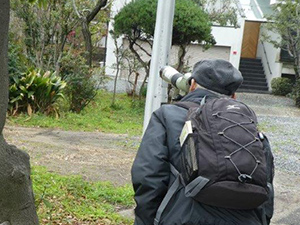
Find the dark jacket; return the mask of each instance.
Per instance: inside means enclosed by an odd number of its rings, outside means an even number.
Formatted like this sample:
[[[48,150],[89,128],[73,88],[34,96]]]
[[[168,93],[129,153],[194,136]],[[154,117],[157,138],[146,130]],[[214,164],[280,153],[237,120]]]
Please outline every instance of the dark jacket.
[[[179,161],[180,150],[179,137],[187,114],[187,110],[181,107],[174,105],[164,105],[153,113],[148,126],[146,130],[136,157],[132,167],[132,180],[135,193],[135,200],[137,205],[135,211],[135,225],[153,225],[154,220],[157,210],[168,190],[168,186],[175,180],[170,171],[170,162],[180,172]],[[208,206],[195,201],[191,198],[186,197],[184,193],[184,188],[180,188],[168,204],[165,209],[159,224],[170,225],[234,225],[263,225],[268,224],[273,212],[273,194],[270,195],[269,201],[257,209],[251,210],[233,210]],[[213,95],[212,93],[205,90],[197,89],[184,97],[181,101],[189,101],[199,103],[203,97]],[[270,173],[273,178],[273,169],[270,167]],[[270,160],[273,160],[271,153]],[[268,181],[272,183],[272,178]]]

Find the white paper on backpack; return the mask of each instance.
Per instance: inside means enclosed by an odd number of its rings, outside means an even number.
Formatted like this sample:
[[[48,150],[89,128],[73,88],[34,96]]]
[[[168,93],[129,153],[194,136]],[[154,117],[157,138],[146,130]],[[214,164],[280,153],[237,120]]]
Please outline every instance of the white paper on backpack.
[[[188,136],[193,133],[191,121],[189,120],[190,121],[186,121],[181,133],[180,138],[180,144],[182,147],[184,143]]]

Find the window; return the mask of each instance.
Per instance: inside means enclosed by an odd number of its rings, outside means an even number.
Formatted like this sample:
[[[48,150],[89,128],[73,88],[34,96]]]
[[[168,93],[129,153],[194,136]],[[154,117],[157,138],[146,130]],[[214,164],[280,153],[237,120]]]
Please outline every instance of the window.
[[[287,50],[281,49],[280,56],[280,61],[283,62],[292,62],[294,61],[293,57],[290,56]]]

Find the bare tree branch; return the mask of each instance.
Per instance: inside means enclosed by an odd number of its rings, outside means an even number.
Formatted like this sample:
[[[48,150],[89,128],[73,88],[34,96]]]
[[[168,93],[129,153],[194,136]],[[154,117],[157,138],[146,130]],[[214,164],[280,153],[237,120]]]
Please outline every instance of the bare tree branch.
[[[143,47],[141,47],[143,46],[137,43],[139,42],[135,42],[136,47],[137,46],[145,53],[150,57],[151,57],[151,53],[150,53]]]
[[[78,18],[82,18],[82,16],[79,12],[76,5],[75,0],[72,0],[73,6],[73,8],[78,17]]]
[[[107,0],[98,0],[97,4],[96,5],[92,11],[92,12],[88,14],[86,18],[88,24],[89,23],[95,18],[95,17],[101,9],[102,8],[107,4]]]

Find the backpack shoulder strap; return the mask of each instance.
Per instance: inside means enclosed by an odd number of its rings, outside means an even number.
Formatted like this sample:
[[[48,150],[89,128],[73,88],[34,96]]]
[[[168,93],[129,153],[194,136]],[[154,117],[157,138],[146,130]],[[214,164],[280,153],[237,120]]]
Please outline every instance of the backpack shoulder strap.
[[[176,178],[175,180],[168,190],[166,195],[165,196],[158,209],[156,215],[154,222],[154,225],[158,225],[160,221],[162,214],[164,210],[173,196],[176,192],[181,184],[181,179],[180,174],[175,167],[171,164],[170,165],[170,169],[172,173]]]

